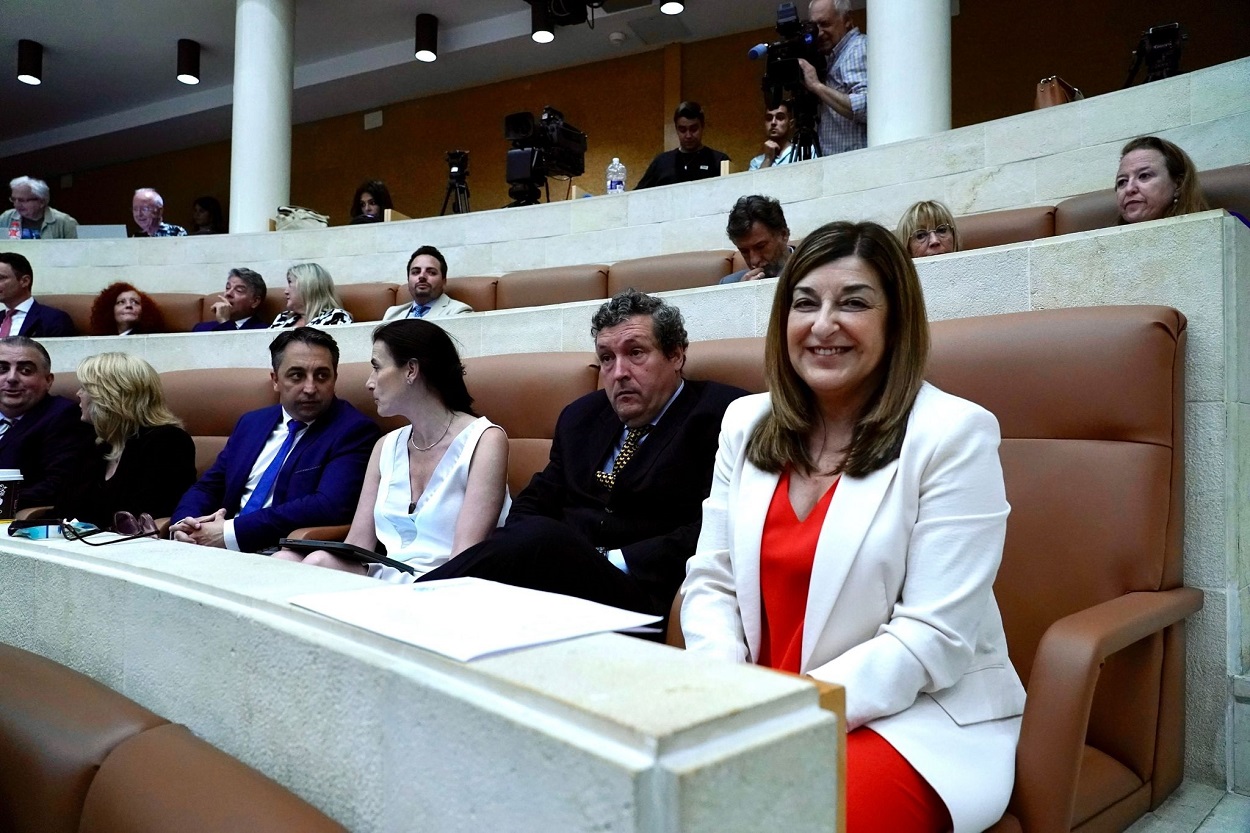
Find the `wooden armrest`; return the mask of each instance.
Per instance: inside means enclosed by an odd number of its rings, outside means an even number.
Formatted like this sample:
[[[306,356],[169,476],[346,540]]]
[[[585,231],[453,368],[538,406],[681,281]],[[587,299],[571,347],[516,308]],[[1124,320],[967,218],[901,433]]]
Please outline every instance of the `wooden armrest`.
[[[343,541],[350,529],[350,525],[334,525],[330,526],[306,527],[295,530],[286,537],[301,540],[337,541]]]
[[[1009,810],[1019,819],[1024,830],[1069,830],[1080,766],[1094,693],[1103,661],[1111,655],[1184,619],[1202,608],[1204,595],[1196,589],[1183,587],[1165,591],[1129,593],[1062,618],[1049,627],[1039,643],[1031,673],[1016,763],[1016,787]]]

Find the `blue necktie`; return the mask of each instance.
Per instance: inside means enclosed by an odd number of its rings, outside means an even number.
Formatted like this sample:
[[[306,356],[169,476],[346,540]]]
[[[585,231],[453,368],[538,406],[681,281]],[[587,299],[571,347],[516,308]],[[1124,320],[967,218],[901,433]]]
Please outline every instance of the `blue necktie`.
[[[277,455],[262,475],[255,489],[250,496],[247,502],[238,514],[241,516],[262,509],[265,503],[273,489],[283,464],[293,447],[297,433],[306,426],[298,420],[291,419],[288,423],[288,433]]]
[[[418,318],[424,318],[431,308],[431,305],[418,304],[414,303],[412,308],[411,317]]]

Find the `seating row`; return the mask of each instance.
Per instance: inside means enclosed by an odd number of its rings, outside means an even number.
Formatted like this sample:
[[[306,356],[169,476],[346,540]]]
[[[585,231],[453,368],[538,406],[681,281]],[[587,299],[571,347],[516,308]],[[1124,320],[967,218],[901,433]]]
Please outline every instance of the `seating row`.
[[[607,298],[630,287],[651,293],[713,285],[726,275],[746,267],[741,255],[732,249],[715,249],[620,260],[613,264],[582,264],[515,271],[501,275],[466,276],[447,280],[447,294],[479,311],[524,308]],[[965,250],[1027,241],[1116,225],[1115,194],[1110,189],[1068,198],[1063,203],[956,217]],[[405,284],[388,281],[339,285],[342,306],[358,321],[378,321],[387,309],[408,299]],[[1205,171],[1199,178],[1211,205],[1250,216],[1250,164]],[[217,299],[217,294],[149,293],[162,310],[170,333],[186,333],[198,322],[212,319],[210,307]],[[94,295],[68,294],[39,294],[40,302],[65,310],[83,333],[88,332]],[[260,313],[271,319],[286,306],[281,291],[271,290]]]
[[[1183,764],[1185,696],[1185,617],[1202,607],[1202,594],[1182,585],[1184,357],[1187,324],[1179,311],[1160,307],[1103,307],[1030,312],[934,322],[929,378],[938,386],[982,404],[997,416],[1002,432],[1001,455],[1011,513],[996,593],[1002,608],[1011,657],[1029,691],[1012,804],[998,831],[1118,830],[1161,802],[1181,782]],[[466,380],[478,410],[504,427],[510,438],[509,486],[515,495],[545,463],[557,417],[564,404],[597,388],[597,373],[590,353],[506,354],[466,359]],[[169,401],[196,440],[201,471],[223,445],[239,414],[275,401],[263,369],[196,370],[162,373]],[[688,350],[687,375],[764,391],[762,338],[696,342]],[[373,416],[363,362],[341,365],[338,394]],[[72,374],[58,374],[54,390],[72,390]],[[1114,361],[1088,362],[1089,355],[1116,357]],[[384,430],[398,426],[394,420],[378,420]]]
[[[155,833],[176,829],[185,833],[229,833],[245,830],[255,833],[343,833],[344,828],[278,784],[193,735],[185,726],[174,724],[86,676],[40,656],[0,643],[0,814],[0,829],[10,833]]]
[[[646,292],[661,292],[715,285],[724,276],[746,267],[740,253],[730,249],[660,255],[620,261],[613,264],[584,264],[517,271],[498,276],[451,277],[447,285],[447,293],[478,311],[512,309],[602,299],[630,287]],[[1113,193],[1110,189],[1072,197],[1053,206],[1036,206],[957,217],[964,250],[1021,242],[1116,225],[1118,217]],[[341,285],[338,289],[345,308],[359,321],[378,321],[389,307],[408,299],[404,284],[384,281]],[[1250,216],[1250,164],[1202,172],[1200,182],[1212,206]],[[217,299],[217,294],[149,293],[161,309],[171,332],[186,332],[199,322],[212,319],[211,306]],[[88,332],[92,294],[40,294],[40,301],[68,312],[81,332]],[[261,311],[270,319],[284,308],[283,293],[272,289]]]

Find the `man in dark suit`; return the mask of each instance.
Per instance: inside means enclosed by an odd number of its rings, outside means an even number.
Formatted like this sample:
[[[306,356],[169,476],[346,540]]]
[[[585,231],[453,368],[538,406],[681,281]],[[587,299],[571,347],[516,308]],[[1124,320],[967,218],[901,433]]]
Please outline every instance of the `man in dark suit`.
[[[32,296],[33,270],[28,259],[20,254],[12,252],[0,252],[0,304],[4,316],[0,321],[0,338],[12,335],[21,335],[30,338],[77,336],[76,329],[69,315],[61,310],[39,304]]]
[[[253,270],[240,267],[231,269],[228,275],[224,291],[210,307],[215,320],[197,323],[193,327],[193,332],[219,331],[234,331],[242,329],[263,329],[269,327],[269,322],[258,315],[257,311],[266,298],[267,289],[262,276]]]
[[[603,389],[570,403],[558,418],[549,463],[515,499],[505,526],[421,580],[469,575],[584,598],[620,607],[661,614],[666,613],[685,574],[685,563],[695,549],[701,524],[701,505],[710,488],[720,424],[726,406],[746,391],[716,383],[682,379],[688,340],[680,312],[658,298],[627,289],[603,305],[591,321]]]
[[[11,336],[0,339],[0,469],[21,469],[24,484],[17,503],[18,508],[53,505],[65,481],[79,471],[94,442],[94,432],[89,424],[82,421],[79,405],[68,398],[48,394],[53,380],[49,354],[37,341],[23,336]]]
[[[281,403],[243,415],[214,464],[182,498],[172,517],[171,535],[175,540],[251,552],[278,545],[279,539],[304,526],[349,523],[354,513],[372,447],[381,435],[377,425],[334,394],[340,350],[333,338],[318,329],[303,327],[282,331],[270,346],[273,370],[270,376]]]

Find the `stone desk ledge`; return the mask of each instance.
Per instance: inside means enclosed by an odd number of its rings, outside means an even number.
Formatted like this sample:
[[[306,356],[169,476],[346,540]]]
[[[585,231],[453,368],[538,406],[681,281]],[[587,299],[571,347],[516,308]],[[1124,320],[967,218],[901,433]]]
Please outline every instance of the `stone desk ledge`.
[[[296,594],[377,586],[370,579],[258,557],[148,539],[92,549],[80,542],[0,539],[0,640],[42,654],[101,681],[266,773],[355,831],[504,829],[512,831],[618,830],[623,831],[835,831],[836,717],[818,707],[815,689],[805,682],[754,668],[707,661],[669,648],[609,633],[461,663],[296,608],[286,601]]]

